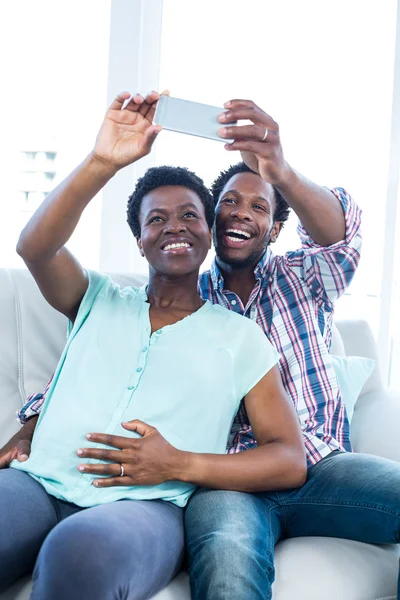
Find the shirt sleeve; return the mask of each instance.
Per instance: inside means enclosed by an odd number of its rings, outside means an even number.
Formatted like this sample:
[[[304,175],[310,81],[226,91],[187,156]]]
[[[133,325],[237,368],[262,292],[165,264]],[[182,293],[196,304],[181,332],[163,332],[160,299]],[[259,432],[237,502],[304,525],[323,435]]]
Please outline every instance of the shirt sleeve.
[[[106,284],[113,284],[110,276],[101,274],[97,272],[88,270],[87,273],[89,281],[87,290],[81,302],[74,322],[68,321],[68,326],[67,337],[80,328],[88,316],[98,295],[105,285]]]
[[[279,362],[280,358],[279,354],[269,341],[259,326],[255,322],[243,317],[244,321],[242,334],[235,367],[235,390],[238,398],[243,399],[258,382]]]
[[[346,230],[344,239],[330,246],[326,247],[317,244],[307,232],[300,222],[298,228],[302,244],[302,248],[298,251],[286,253],[283,262],[303,280],[316,300],[322,304],[333,304],[345,291],[350,284],[358,267],[362,242],[361,231],[361,210],[346,191],[341,188],[333,188],[332,192],[340,203],[344,213]]]
[[[49,388],[53,378],[51,378],[45,387],[44,391],[40,393],[36,393],[29,395],[24,406],[20,410],[16,412],[17,419],[23,426],[31,418],[39,415],[41,411],[42,406],[45,400],[46,394]]]

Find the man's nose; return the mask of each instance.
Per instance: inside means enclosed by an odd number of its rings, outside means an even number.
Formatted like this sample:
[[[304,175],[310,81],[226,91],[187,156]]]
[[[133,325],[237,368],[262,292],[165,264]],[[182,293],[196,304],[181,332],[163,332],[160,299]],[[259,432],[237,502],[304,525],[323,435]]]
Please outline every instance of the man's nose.
[[[231,217],[234,217],[241,221],[250,221],[253,219],[252,218],[249,212],[243,207],[238,206],[234,206],[231,211]]]

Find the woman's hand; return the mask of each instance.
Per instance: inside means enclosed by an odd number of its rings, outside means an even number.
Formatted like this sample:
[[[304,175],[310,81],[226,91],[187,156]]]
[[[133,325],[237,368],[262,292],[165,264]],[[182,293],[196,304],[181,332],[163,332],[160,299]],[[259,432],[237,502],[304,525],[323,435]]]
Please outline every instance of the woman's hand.
[[[116,97],[109,108],[97,137],[96,143],[92,152],[93,156],[116,170],[120,169],[136,161],[150,153],[153,144],[162,127],[152,124],[156,107],[160,94],[153,91],[145,98],[138,94],[132,97],[123,110],[124,102],[130,98],[130,92],[123,92]]]
[[[134,420],[121,425],[126,429],[138,433],[143,437],[135,438],[97,433],[91,433],[86,436],[90,441],[118,448],[114,450],[94,448],[83,448],[76,451],[80,458],[89,458],[111,462],[103,464],[82,464],[77,468],[84,473],[106,476],[92,482],[97,487],[148,485],[157,485],[176,478],[177,467],[184,453],[175,448],[159,433],[157,429],[139,420]],[[123,477],[121,475],[123,465]]]

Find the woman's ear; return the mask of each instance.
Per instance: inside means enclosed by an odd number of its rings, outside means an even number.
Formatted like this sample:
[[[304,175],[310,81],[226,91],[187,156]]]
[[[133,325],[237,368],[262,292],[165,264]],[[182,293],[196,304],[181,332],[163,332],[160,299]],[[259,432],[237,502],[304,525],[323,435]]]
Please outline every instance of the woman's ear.
[[[140,238],[137,238],[137,243],[139,250],[140,253],[143,258],[145,256],[144,253],[141,240]]]

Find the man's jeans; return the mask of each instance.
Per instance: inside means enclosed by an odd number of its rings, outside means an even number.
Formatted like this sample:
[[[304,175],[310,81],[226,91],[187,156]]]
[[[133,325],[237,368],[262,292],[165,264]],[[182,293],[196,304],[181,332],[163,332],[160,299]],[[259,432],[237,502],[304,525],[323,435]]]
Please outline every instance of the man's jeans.
[[[309,536],[326,536],[344,538],[377,544],[398,543],[400,539],[400,463],[368,455],[334,452],[309,470],[307,482],[299,489],[280,492],[257,494],[200,489],[192,498],[186,510],[186,530],[191,581],[192,600],[270,600],[272,584],[274,580],[274,547],[278,540],[290,537]],[[312,565],[310,565],[310,582],[312,579]],[[400,582],[398,594],[400,599]]]
[[[26,473],[9,468],[0,471],[0,591],[4,590],[19,577],[30,572],[35,564],[32,600],[146,600],[166,586],[180,568],[184,546],[183,523],[183,512],[181,508],[161,501],[143,501],[127,500],[105,504],[86,509],[56,499],[48,494],[43,487]]]

